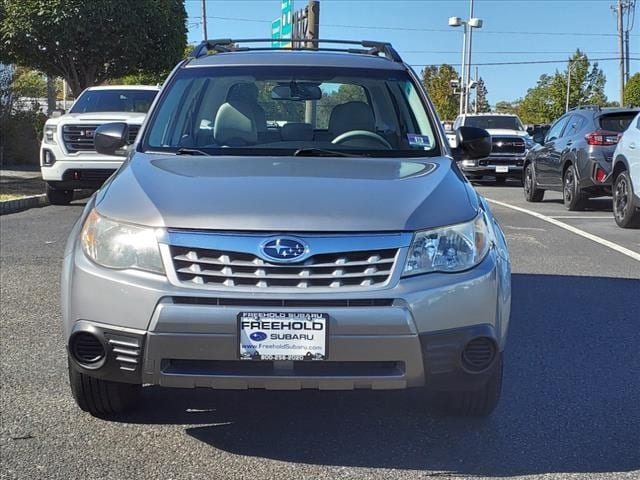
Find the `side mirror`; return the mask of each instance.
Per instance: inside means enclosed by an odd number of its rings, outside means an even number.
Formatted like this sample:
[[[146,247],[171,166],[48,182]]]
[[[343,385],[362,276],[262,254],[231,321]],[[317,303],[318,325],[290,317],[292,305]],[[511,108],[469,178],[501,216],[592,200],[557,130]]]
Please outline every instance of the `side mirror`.
[[[492,147],[491,135],[485,130],[480,128],[462,126],[458,128],[456,135],[460,154],[460,159],[477,159],[489,157]]]
[[[54,109],[51,113],[51,118],[57,118],[65,114],[65,110],[63,109]]]
[[[106,155],[124,156],[128,155],[125,148],[128,142],[129,126],[123,122],[114,122],[101,125],[95,130],[94,141],[95,148],[97,152]]]
[[[541,132],[538,132],[533,135],[533,140],[534,142],[539,144],[542,145],[544,144],[545,137],[545,133]]]

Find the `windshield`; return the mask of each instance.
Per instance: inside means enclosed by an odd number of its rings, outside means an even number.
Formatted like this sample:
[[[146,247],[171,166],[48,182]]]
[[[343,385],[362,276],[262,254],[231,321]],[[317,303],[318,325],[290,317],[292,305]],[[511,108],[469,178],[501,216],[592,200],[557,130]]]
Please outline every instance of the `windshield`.
[[[141,148],[163,151],[234,155],[289,155],[298,154],[394,156],[421,156],[440,155],[432,121],[413,82],[406,72],[317,67],[251,67],[187,68],[180,72],[170,85],[153,117]]]
[[[149,109],[158,91],[153,90],[115,89],[101,90],[87,90],[80,96],[71,109],[70,113],[111,112],[135,112],[146,113]]]
[[[503,129],[524,131],[524,128],[518,117],[512,116],[494,116],[485,115],[481,116],[467,117],[464,126],[468,126],[486,129]]]

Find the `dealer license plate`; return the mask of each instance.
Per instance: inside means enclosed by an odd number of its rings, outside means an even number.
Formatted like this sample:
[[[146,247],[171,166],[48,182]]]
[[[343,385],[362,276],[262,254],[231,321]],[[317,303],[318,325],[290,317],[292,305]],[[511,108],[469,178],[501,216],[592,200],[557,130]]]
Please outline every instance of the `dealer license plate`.
[[[239,350],[239,359],[247,360],[326,360],[327,332],[329,321],[329,315],[324,313],[288,312],[242,312],[238,314]]]
[[[496,166],[495,169],[496,173],[508,173],[509,171],[509,166]]]

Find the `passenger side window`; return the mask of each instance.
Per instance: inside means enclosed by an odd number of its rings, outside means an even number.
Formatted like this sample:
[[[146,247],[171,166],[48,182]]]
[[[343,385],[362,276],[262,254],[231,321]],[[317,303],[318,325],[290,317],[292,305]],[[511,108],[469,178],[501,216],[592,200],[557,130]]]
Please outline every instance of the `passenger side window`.
[[[568,115],[567,117],[563,117],[556,122],[550,129],[545,139],[545,143],[556,139],[560,138],[562,132],[568,122],[570,117]]]
[[[584,125],[585,120],[582,116],[578,115],[574,115],[569,118],[566,129],[563,136],[564,137],[570,137],[580,132]]]

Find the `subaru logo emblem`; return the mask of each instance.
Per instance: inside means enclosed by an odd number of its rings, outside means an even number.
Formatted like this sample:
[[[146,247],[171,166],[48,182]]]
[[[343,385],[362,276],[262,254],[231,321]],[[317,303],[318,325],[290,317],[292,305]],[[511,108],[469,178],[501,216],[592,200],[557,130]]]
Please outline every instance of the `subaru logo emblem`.
[[[259,332],[254,332],[249,335],[250,339],[257,342],[260,342],[266,339],[267,338],[267,334],[263,332],[257,331]]]
[[[308,246],[301,240],[290,237],[276,237],[263,242],[260,249],[262,254],[265,259],[282,263],[285,263],[299,261],[308,254],[309,250]]]

